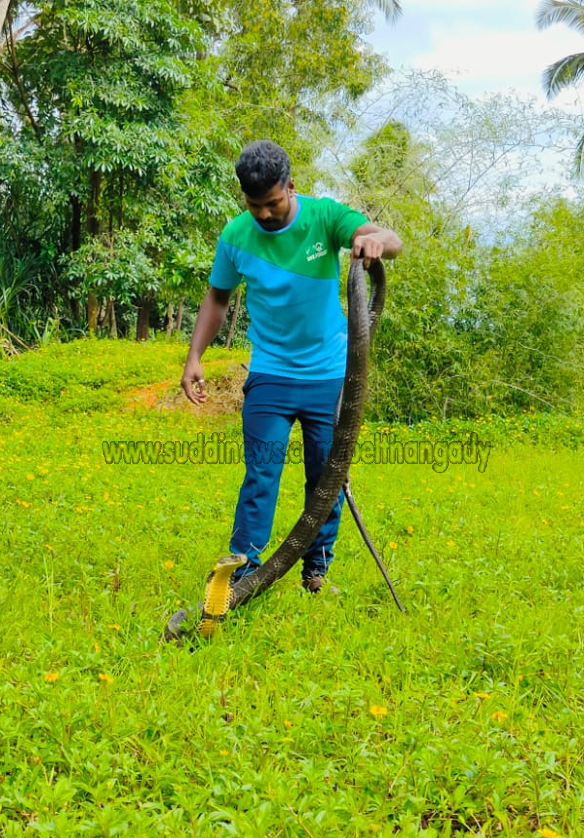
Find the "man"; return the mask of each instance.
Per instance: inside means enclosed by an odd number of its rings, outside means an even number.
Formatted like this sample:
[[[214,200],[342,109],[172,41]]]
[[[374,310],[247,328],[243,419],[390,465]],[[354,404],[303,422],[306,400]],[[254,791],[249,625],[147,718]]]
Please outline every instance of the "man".
[[[262,140],[251,143],[242,152],[235,166],[248,210],[229,223],[221,234],[210,279],[210,287],[199,311],[181,384],[186,395],[195,405],[207,401],[201,357],[224,323],[232,290],[245,278],[252,350],[249,375],[244,386],[243,426],[246,472],[239,496],[229,549],[231,553],[244,554],[248,561],[234,573],[234,580],[255,570],[261,563],[259,556],[270,538],[285,453],[292,425],[297,418],[302,427],[307,499],[315,488],[331,447],[335,412],[345,374],[347,329],[339,298],[339,250],[350,247],[353,257],[363,256],[366,267],[372,259],[397,257],[402,245],[394,231],[373,225],[360,213],[329,198],[317,199],[296,194],[288,154],[272,141]],[[304,589],[317,594],[333,556],[333,547],[340,521],[341,497],[303,559],[302,578]]]

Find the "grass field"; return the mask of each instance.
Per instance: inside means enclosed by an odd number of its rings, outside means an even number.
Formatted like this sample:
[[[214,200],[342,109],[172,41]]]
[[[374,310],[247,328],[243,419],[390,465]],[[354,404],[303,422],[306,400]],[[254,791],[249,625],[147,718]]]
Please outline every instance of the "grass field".
[[[0,835],[5,836],[240,836],[244,838],[390,836],[526,836],[580,838],[584,833],[584,589],[584,436],[580,421],[534,416],[394,428],[363,426],[362,442],[383,431],[400,440],[467,441],[472,432],[491,446],[487,468],[454,463],[441,472],[429,465],[356,463],[351,472],[354,492],[407,610],[400,615],[345,509],[330,585],[316,598],[302,592],[297,567],[264,596],[233,613],[211,642],[180,648],[159,642],[166,620],[177,608],[200,600],[207,571],[226,550],[243,466],[205,463],[106,464],[104,440],[187,441],[214,431],[238,441],[237,387],[243,355],[212,351],[207,371],[223,409],[197,414],[177,394],[185,345],[84,341],[0,362],[1,587],[0,592]],[[272,544],[284,538],[301,510],[302,466],[286,465]]]

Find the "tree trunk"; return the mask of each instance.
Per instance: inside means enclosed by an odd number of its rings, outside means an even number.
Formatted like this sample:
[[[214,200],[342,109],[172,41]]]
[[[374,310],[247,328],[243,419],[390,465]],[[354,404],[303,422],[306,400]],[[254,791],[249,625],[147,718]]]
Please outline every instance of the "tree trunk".
[[[241,303],[241,289],[238,287],[236,294],[233,311],[225,346],[226,349],[230,349],[234,336]]]
[[[81,245],[82,216],[81,213],[81,202],[77,196],[71,196],[70,201],[72,213],[71,218],[71,236],[70,245],[73,252],[77,251]],[[82,316],[81,304],[78,298],[72,295],[70,301],[73,318],[76,324],[81,324]]]
[[[178,305],[176,318],[175,329],[176,332],[180,332],[182,327],[182,323],[184,307],[184,302],[185,301],[181,300]]]
[[[70,300],[72,316],[75,324],[79,324],[81,320],[81,308],[79,300],[74,297]]]
[[[99,200],[101,181],[101,176],[99,172],[91,172],[90,177],[90,191],[87,214],[87,232],[93,236],[99,234],[99,221],[97,212]],[[87,312],[88,330],[90,335],[95,336],[97,333],[99,310],[97,295],[93,290],[88,293],[87,306]]]
[[[87,208],[87,231],[90,235],[95,236],[99,234],[100,226],[98,212],[100,200],[101,182],[101,173],[96,171],[91,172],[89,181],[90,191]]]
[[[166,335],[169,339],[172,336],[174,323],[174,309],[173,304],[169,301],[167,308],[167,312],[166,316],[167,320],[166,325]]]
[[[82,206],[81,201],[77,195],[72,195],[69,197],[71,208],[70,247],[72,252],[76,252],[81,247],[82,239]],[[82,314],[80,301],[77,297],[72,295],[71,298],[71,308],[74,320],[76,324],[80,324],[82,319]],[[81,142],[77,134],[74,140],[76,153],[80,154]],[[80,285],[77,281],[76,286]]]
[[[89,292],[87,300],[87,321],[89,334],[94,337],[97,333],[99,306],[97,296],[95,292]]]
[[[115,303],[114,299],[110,298],[107,304],[106,317],[106,321],[108,329],[108,334],[110,338],[114,339],[118,338],[117,322],[116,318]]]
[[[138,308],[138,314],[136,336],[136,340],[149,340],[149,331],[150,315],[154,296],[151,291],[143,292]]]

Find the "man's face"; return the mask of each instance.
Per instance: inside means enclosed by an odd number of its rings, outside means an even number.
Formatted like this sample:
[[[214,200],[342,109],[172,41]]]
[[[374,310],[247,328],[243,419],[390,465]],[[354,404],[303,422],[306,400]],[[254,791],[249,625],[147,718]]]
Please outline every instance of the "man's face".
[[[262,196],[253,198],[245,194],[246,206],[251,214],[264,230],[272,232],[282,229],[290,223],[294,215],[295,210],[294,183],[290,180],[287,185],[277,184]]]

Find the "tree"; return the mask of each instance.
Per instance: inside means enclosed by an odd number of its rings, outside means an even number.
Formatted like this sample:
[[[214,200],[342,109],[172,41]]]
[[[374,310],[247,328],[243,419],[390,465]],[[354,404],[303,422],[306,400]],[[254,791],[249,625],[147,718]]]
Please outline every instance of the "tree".
[[[352,136],[347,143],[352,153],[342,164],[343,196],[380,223],[394,226],[404,241],[403,253],[388,272],[387,304],[378,328],[371,374],[369,415],[377,420],[411,422],[432,416],[471,416],[494,411],[511,412],[527,407],[573,407],[576,402],[578,360],[581,356],[582,334],[576,291],[570,290],[582,270],[576,212],[561,245],[565,258],[554,268],[555,236],[565,236],[559,219],[572,216],[555,212],[543,257],[543,233],[552,216],[534,216],[533,187],[539,177],[541,151],[552,138],[569,146],[562,114],[544,112],[514,98],[495,97],[478,102],[470,101],[437,76],[400,79],[393,73],[386,98],[377,103],[378,128],[355,145]],[[370,102],[366,124],[376,124]],[[533,231],[527,238],[521,229]]]
[[[539,29],[544,29],[556,23],[564,23],[569,27],[580,33],[584,34],[584,2],[580,0],[543,0],[537,14],[536,21]],[[580,83],[584,78],[584,51],[564,57],[551,65],[545,71],[543,77],[543,86],[548,98],[552,98],[565,88]],[[575,167],[578,175],[582,175],[584,171],[584,134],[582,134],[578,143],[575,156]]]
[[[584,251],[581,234],[584,213],[581,204],[546,195],[533,199],[531,219],[513,239],[488,250],[478,262],[467,288],[464,304],[458,312],[457,326],[465,332],[471,343],[474,399],[478,404],[486,398],[491,410],[500,413],[526,409],[570,411],[581,411],[582,391],[581,371],[584,360],[584,296],[581,279],[584,268]]]
[[[216,49],[219,59],[219,71],[227,93],[226,105],[229,122],[243,142],[265,135],[285,146],[294,160],[297,181],[309,189],[317,178],[314,163],[335,125],[350,118],[352,105],[377,81],[385,76],[387,69],[380,57],[373,54],[364,37],[371,24],[371,9],[376,6],[394,19],[399,13],[399,3],[363,0],[347,3],[343,0],[273,0],[259,4],[252,0],[225,3],[226,11],[219,30]]]
[[[401,1],[395,0],[377,0],[374,4],[383,12],[388,20],[395,21],[402,11]]]
[[[40,197],[34,204],[41,218],[47,216],[44,199],[50,187],[59,194],[50,204],[64,225],[54,246],[67,283],[66,296],[86,299],[89,330],[95,332],[100,311],[105,312],[115,299],[137,306],[141,337],[147,336],[149,316],[157,292],[178,275],[168,265],[170,254],[189,246],[203,265],[209,262],[210,247],[203,233],[235,209],[230,196],[232,179],[223,162],[229,136],[214,122],[211,112],[195,126],[187,122],[180,98],[194,85],[210,92],[216,79],[212,67],[197,57],[206,50],[206,36],[199,23],[180,16],[171,0],[129,0],[120,6],[115,0],[58,1],[40,3],[31,34],[18,41],[10,30],[0,66],[6,116],[16,148],[28,148],[37,159],[33,179]],[[5,165],[6,180],[0,186],[5,198],[2,226],[8,226],[19,186]],[[8,150],[0,149],[0,172]]]
[[[35,5],[12,0],[9,21],[14,22],[17,11],[30,11],[26,39],[5,25],[6,40],[0,51],[0,253],[32,254],[38,260],[52,253],[51,284],[44,279],[35,284],[34,303],[40,311],[71,309],[71,319],[82,322],[80,303],[86,302],[90,331],[106,316],[111,327],[113,301],[136,310],[145,334],[150,310],[179,304],[207,276],[215,238],[226,218],[237,211],[238,192],[231,166],[241,143],[268,134],[289,148],[302,188],[309,188],[317,178],[315,165],[324,137],[385,68],[367,49],[363,36],[375,7],[394,19],[401,7],[395,0],[332,0],[269,0],[259,5],[251,0],[127,0],[41,0]],[[15,261],[6,259],[3,270],[8,271]],[[46,263],[37,272],[48,276]]]

